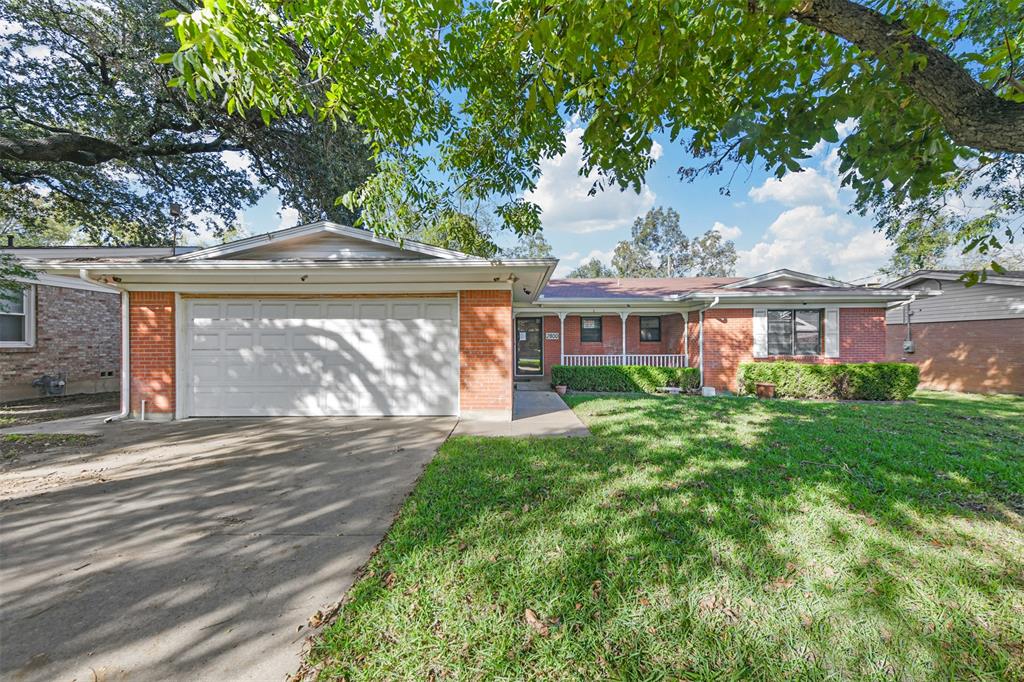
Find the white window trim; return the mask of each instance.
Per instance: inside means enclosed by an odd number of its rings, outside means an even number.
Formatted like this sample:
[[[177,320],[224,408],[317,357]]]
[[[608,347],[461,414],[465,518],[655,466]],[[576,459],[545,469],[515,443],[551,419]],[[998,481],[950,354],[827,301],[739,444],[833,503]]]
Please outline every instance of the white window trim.
[[[35,346],[35,286],[27,285],[22,289],[23,299],[23,314],[25,330],[25,337],[24,341],[0,341],[0,348],[31,348]]]
[[[827,357],[837,357],[826,354],[830,350],[827,346],[828,322],[827,323],[828,308],[786,308],[777,306],[765,308],[764,325],[764,355],[754,357],[765,357],[775,359],[807,359]],[[790,311],[794,313],[794,323],[797,312],[809,310],[819,311],[819,346],[823,349],[817,353],[795,353],[795,328],[793,339],[794,353],[771,353],[768,337],[768,314],[773,311]],[[755,324],[755,339],[756,337],[756,322]]]

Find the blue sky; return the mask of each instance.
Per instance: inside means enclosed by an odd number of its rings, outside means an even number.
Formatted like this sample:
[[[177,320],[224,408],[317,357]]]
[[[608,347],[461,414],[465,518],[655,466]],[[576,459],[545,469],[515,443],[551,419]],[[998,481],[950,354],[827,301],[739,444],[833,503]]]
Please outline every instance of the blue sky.
[[[870,220],[848,213],[853,198],[849,191],[840,189],[834,148],[823,143],[811,150],[803,173],[790,173],[778,181],[759,168],[738,171],[731,184],[731,196],[723,196],[718,190],[726,175],[702,177],[690,184],[679,179],[677,169],[692,160],[682,146],[662,137],[654,147],[656,162],[641,193],[608,190],[594,197],[586,196],[592,181],[579,175],[581,129],[568,127],[566,153],[561,157],[544,161],[538,188],[528,196],[543,208],[544,235],[561,261],[556,277],[594,256],[609,262],[616,242],[628,237],[633,219],[655,206],[672,207],[680,213],[684,230],[693,236],[714,228],[735,241],[740,256],[736,273],[748,276],[782,267],[866,282],[887,259],[891,248],[882,235],[872,232]],[[298,216],[282,206],[273,191],[244,214],[245,229],[254,234],[294,225]],[[508,245],[512,235],[504,235],[499,241]]]

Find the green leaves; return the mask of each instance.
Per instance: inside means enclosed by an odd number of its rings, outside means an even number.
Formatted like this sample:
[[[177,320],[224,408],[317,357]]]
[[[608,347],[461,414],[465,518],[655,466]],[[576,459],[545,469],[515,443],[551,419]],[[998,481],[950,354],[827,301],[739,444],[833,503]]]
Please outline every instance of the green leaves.
[[[791,20],[796,2],[761,3],[696,1],[612,3],[575,0],[554,4],[521,0],[499,3],[399,0],[378,5],[361,0],[306,0],[300,3],[264,4],[240,0],[205,0],[197,11],[167,15],[177,34],[184,59],[174,62],[190,95],[222,98],[233,113],[257,109],[265,122],[297,111],[355,123],[365,130],[377,165],[406,164],[405,198],[418,213],[481,198],[496,202],[508,228],[527,233],[540,223],[536,209],[522,206],[521,196],[536,183],[540,160],[558,154],[563,145],[566,116],[584,126],[584,174],[597,173],[606,185],[638,189],[653,162],[649,153],[654,135],[663,132],[682,141],[707,164],[682,169],[683,178],[719,172],[732,165],[762,163],[778,176],[799,171],[807,150],[822,139],[838,144],[844,183],[857,194],[857,209],[893,207],[930,196],[975,153],[953,143],[938,114],[907,88],[902,78],[921,69],[922,55],[910,50],[885,63],[832,34]],[[972,67],[983,84],[1013,101],[1024,97],[1005,76],[1021,51],[1021,0],[974,0],[954,9],[935,4],[874,3],[873,7],[931,44],[950,49],[971,48],[953,56]],[[389,202],[375,192],[394,183],[374,181],[359,193],[361,207]],[[860,120],[858,132],[842,141],[836,126],[850,119]]]

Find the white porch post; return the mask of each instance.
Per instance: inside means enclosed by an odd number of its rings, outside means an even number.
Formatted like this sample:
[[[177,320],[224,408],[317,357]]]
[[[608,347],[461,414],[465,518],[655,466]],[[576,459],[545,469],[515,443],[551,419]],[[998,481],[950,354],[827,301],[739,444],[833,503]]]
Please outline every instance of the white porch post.
[[[567,314],[566,312],[559,312],[558,315],[560,322],[560,333],[559,331],[560,349],[559,364],[565,364],[564,343],[564,321]]]
[[[621,364],[626,365],[626,356],[627,352],[626,347],[626,320],[630,312],[620,312],[622,332],[622,355]]]

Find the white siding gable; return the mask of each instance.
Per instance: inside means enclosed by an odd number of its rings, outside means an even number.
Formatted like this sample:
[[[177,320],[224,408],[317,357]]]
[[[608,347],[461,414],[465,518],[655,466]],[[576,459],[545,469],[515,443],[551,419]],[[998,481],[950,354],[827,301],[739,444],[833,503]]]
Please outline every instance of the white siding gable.
[[[226,255],[224,259],[239,260],[365,260],[412,259],[419,260],[432,258],[425,254],[373,242],[325,232],[301,238],[296,238],[277,241],[270,241],[264,245],[233,254]]]
[[[905,314],[909,311],[911,323],[997,319],[1024,319],[1024,287],[981,283],[969,288],[957,281],[940,281],[926,280],[915,284],[911,288],[923,291],[942,291],[938,296],[921,296],[911,304],[890,309],[887,313],[886,320],[888,324],[902,324],[906,322]]]

